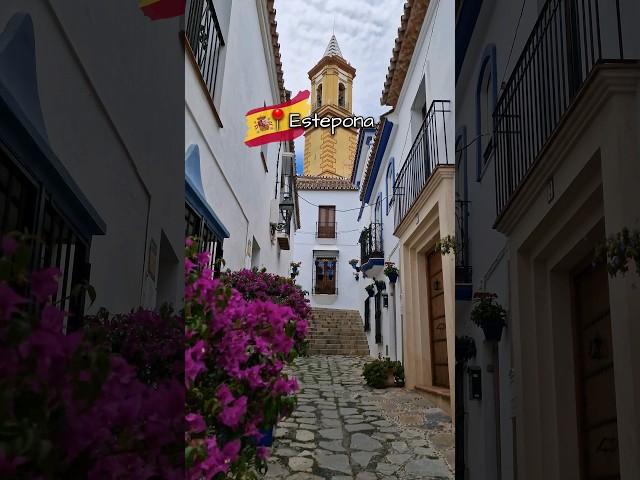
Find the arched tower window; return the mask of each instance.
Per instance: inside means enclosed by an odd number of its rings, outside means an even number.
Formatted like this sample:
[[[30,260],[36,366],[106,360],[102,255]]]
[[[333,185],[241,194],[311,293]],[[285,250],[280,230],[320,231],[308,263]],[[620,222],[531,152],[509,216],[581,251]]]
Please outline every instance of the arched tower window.
[[[321,83],[317,85],[316,90],[316,108],[319,108],[322,104],[322,85]]]
[[[338,88],[338,105],[341,107],[346,108],[346,98],[345,87],[343,83],[339,83]]]

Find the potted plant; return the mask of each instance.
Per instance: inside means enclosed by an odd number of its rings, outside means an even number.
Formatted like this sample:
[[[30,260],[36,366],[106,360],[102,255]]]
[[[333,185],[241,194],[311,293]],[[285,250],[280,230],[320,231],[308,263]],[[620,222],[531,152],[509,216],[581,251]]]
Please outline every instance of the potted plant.
[[[376,280],[375,282],[375,286],[376,286],[378,292],[381,293],[386,290],[386,284],[384,281],[380,280]]]
[[[354,258],[354,259],[349,260],[349,262],[348,262],[356,272],[358,272],[360,271],[360,267],[358,266],[359,260]]]
[[[605,263],[610,276],[614,277],[620,272],[623,276],[630,268],[630,262],[635,263],[636,273],[640,275],[640,231],[637,230],[631,231],[626,227],[615,235],[609,237],[596,248],[595,259],[595,263]]]
[[[375,285],[373,282],[365,287],[365,289],[370,297],[373,297],[375,293]]]
[[[398,278],[399,274],[399,269],[396,267],[394,262],[385,262],[384,274],[389,278],[390,283],[395,284]]]
[[[450,253],[456,253],[457,244],[456,243],[456,239],[450,235],[447,235],[436,242],[435,250],[440,252],[442,255],[446,255]]]
[[[391,361],[388,357],[384,359],[380,358],[366,364],[363,369],[363,375],[367,384],[374,388],[399,387],[404,386],[405,381],[404,370],[400,361]]]
[[[356,281],[359,281],[359,272],[354,272],[354,276]]]
[[[506,310],[496,301],[497,295],[493,293],[483,292],[476,292],[474,295],[474,305],[471,312],[471,320],[484,331],[486,341],[500,341],[503,328],[506,324]]]
[[[299,272],[299,267],[301,266],[302,262],[292,262],[290,263],[291,269],[291,278],[294,279],[298,276]]]

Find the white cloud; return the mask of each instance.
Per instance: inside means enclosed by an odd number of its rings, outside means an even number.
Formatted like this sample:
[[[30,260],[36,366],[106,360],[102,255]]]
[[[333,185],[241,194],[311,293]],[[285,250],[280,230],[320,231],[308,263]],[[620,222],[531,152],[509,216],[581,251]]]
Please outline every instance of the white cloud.
[[[405,0],[277,0],[276,4],[279,39],[283,63],[285,86],[295,94],[300,90],[309,89],[310,85],[307,73],[321,58],[328,43],[335,25],[335,34],[343,55],[356,69],[353,91],[353,112],[358,115],[377,117],[389,108],[380,105],[380,99]],[[300,138],[296,143],[297,164],[301,165],[303,153],[303,142]]]

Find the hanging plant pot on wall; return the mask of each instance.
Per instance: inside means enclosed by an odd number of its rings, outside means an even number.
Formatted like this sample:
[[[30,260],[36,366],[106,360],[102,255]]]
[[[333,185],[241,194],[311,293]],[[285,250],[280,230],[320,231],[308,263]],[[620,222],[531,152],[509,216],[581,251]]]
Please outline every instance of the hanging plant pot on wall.
[[[365,289],[370,297],[372,297],[375,295],[374,284],[370,284],[365,287]]]
[[[399,276],[399,271],[394,262],[385,262],[385,266],[384,273],[388,278],[391,284],[395,284],[396,283]]]
[[[471,320],[484,331],[485,340],[489,342],[500,342],[503,328],[506,324],[506,311],[497,301],[497,295],[492,293],[482,292],[476,292],[474,295],[474,305],[471,312]]]
[[[386,284],[385,282],[380,280],[376,280],[375,282],[375,286],[376,286],[378,292],[380,293],[386,290]]]

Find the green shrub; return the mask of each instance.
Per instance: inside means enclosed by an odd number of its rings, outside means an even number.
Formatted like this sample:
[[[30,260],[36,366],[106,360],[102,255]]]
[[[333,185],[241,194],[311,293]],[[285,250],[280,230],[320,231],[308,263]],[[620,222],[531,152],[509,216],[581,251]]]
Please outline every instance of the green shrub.
[[[374,388],[385,388],[387,385],[387,380],[390,373],[393,375],[396,386],[403,386],[405,381],[404,369],[400,361],[391,361],[388,357],[384,359],[380,358],[366,364],[363,369],[363,375],[367,384],[368,385]]]

